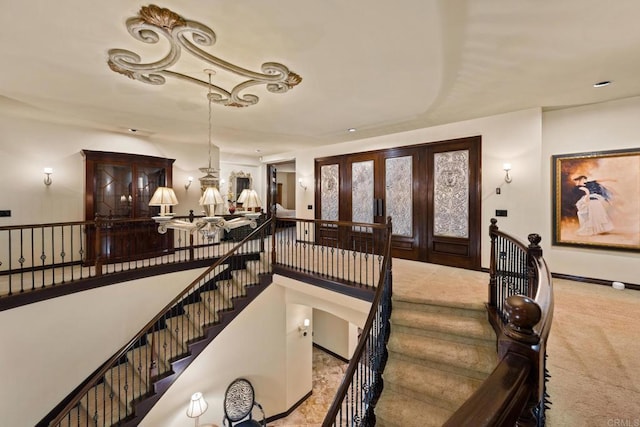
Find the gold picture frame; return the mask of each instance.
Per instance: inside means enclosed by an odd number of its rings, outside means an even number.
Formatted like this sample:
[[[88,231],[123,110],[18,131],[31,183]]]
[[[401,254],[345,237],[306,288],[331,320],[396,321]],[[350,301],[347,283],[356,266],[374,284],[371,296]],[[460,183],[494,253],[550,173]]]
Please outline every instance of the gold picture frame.
[[[553,244],[585,247],[589,248],[640,251],[640,148],[556,155],[552,155],[553,213]]]

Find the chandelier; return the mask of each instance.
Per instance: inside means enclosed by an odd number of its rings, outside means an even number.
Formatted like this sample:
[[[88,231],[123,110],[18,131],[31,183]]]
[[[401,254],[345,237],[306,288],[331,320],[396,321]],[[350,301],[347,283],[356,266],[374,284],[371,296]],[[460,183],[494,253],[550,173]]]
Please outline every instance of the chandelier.
[[[271,93],[285,93],[300,83],[303,78],[282,64],[274,62],[264,62],[258,72],[233,64],[202,49],[215,44],[217,37],[212,29],[201,23],[184,18],[171,10],[153,5],[141,7],[137,16],[127,19],[126,26],[129,33],[138,41],[149,44],[156,44],[163,38],[168,42],[169,50],[166,55],[158,60],[145,63],[137,53],[124,49],[109,49],[107,65],[115,72],[146,84],[163,85],[168,77],[206,87],[209,110],[208,147],[208,166],[199,169],[204,175],[200,179],[202,195],[199,200],[206,216],[193,222],[175,218],[169,210],[178,203],[174,190],[168,187],[158,187],[148,205],[160,207],[160,215],[152,217],[158,224],[158,231],[165,234],[168,229],[184,230],[203,233],[210,238],[217,238],[220,229],[228,230],[244,226],[256,227],[261,203],[255,190],[249,189],[243,200],[241,216],[228,220],[216,215],[216,207],[226,203],[218,189],[218,171],[211,165],[212,133],[212,104],[241,108],[256,104],[260,100],[257,95],[245,92],[251,87],[262,85]],[[208,81],[170,69],[179,62],[183,51],[215,68],[239,77],[240,82],[228,90],[212,83],[211,78],[215,71],[211,69],[204,70],[209,76]]]
[[[261,212],[244,212],[242,216],[228,220],[216,215],[216,206],[226,204],[218,188],[218,170],[212,167],[211,156],[212,146],[212,106],[213,98],[211,79],[215,71],[206,68],[205,73],[209,74],[209,81],[207,98],[208,102],[208,166],[199,169],[205,176],[200,178],[202,193],[198,203],[204,209],[205,217],[199,219],[194,222],[173,218],[173,214],[169,212],[170,207],[179,204],[173,189],[168,187],[157,187],[148,205],[160,207],[160,215],[152,217],[158,224],[159,233],[164,234],[169,229],[185,230],[191,232],[200,232],[210,239],[218,239],[220,229],[229,230],[244,226],[257,227],[257,219]],[[251,190],[255,199],[249,203],[252,207],[261,205],[255,190]]]

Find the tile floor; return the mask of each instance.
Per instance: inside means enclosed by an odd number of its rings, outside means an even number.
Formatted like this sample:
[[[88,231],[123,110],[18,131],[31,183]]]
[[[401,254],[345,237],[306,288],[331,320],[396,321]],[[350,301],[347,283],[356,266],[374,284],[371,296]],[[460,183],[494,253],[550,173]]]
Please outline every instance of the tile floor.
[[[313,376],[312,395],[299,406],[293,413],[286,417],[275,421],[268,424],[269,427],[310,427],[321,426],[325,416],[333,400],[338,387],[344,376],[347,364],[321,350],[313,347]]]

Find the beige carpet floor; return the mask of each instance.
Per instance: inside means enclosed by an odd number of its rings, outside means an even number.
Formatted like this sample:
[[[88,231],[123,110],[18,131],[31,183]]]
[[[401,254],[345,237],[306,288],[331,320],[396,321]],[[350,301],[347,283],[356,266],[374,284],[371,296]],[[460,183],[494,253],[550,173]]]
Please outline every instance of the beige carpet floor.
[[[552,403],[551,409],[547,411],[547,426],[556,427],[591,426],[595,427],[640,426],[640,317],[640,291],[620,290],[605,286],[555,279],[554,283],[555,295],[554,319],[548,346],[548,368],[552,377],[548,385]],[[430,264],[393,259],[394,294],[419,294],[435,300],[454,299],[472,305],[487,302],[488,274]],[[287,418],[271,424],[278,427],[319,426],[322,422],[303,416],[301,407]],[[303,412],[317,414],[329,399],[318,399],[323,402],[316,410],[306,407]],[[341,381],[335,376],[322,376],[329,381]],[[332,390],[331,385],[323,385],[325,392]]]

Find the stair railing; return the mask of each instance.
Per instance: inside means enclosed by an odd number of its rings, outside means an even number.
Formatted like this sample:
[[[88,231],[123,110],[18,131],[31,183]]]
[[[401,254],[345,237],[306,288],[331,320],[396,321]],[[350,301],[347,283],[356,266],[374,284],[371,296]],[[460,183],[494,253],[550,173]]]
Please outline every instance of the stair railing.
[[[450,427],[471,426],[477,427],[490,426],[545,426],[545,411],[549,404],[546,386],[548,375],[546,368],[546,349],[553,316],[553,292],[551,274],[542,255],[539,235],[531,233],[528,237],[530,244],[526,246],[507,234],[498,230],[497,221],[492,218],[490,227],[491,247],[488,317],[498,337],[497,349],[499,362],[496,368],[480,387],[452,416],[444,426]]]
[[[128,342],[79,386],[40,422],[37,426],[86,426],[137,425],[140,416],[149,410],[177,377],[222,329],[228,321],[220,323],[228,312],[231,319],[237,315],[237,311],[230,312],[233,300],[243,296],[265,274],[270,273],[270,265],[264,254],[269,253],[266,246],[270,240],[271,221],[267,220],[228,252],[217,260],[169,303]]]
[[[392,231],[391,218],[388,218],[381,241],[384,242],[382,252],[383,258],[372,306],[362,331],[356,348],[346,370],[344,378],[337,392],[334,400],[323,422],[322,427],[339,426],[375,426],[375,417],[373,411],[376,402],[382,390],[382,372],[386,363],[387,355],[386,345],[388,341],[390,330],[389,320],[391,312],[392,278],[391,237]],[[374,227],[382,227],[377,223]]]
[[[190,233],[185,230],[171,230],[164,235],[158,233],[156,223],[150,219],[120,219],[106,216],[98,216],[92,221],[82,221],[6,226],[0,226],[0,311],[27,303],[34,302],[63,294],[62,285],[93,282],[94,286],[105,275],[134,273],[164,266],[204,261],[221,256],[236,242],[230,241],[214,242],[202,233]],[[153,254],[136,246],[140,239],[151,243],[145,246],[153,248]],[[201,217],[192,215],[173,218],[191,221]],[[114,283],[107,279],[103,283]]]

